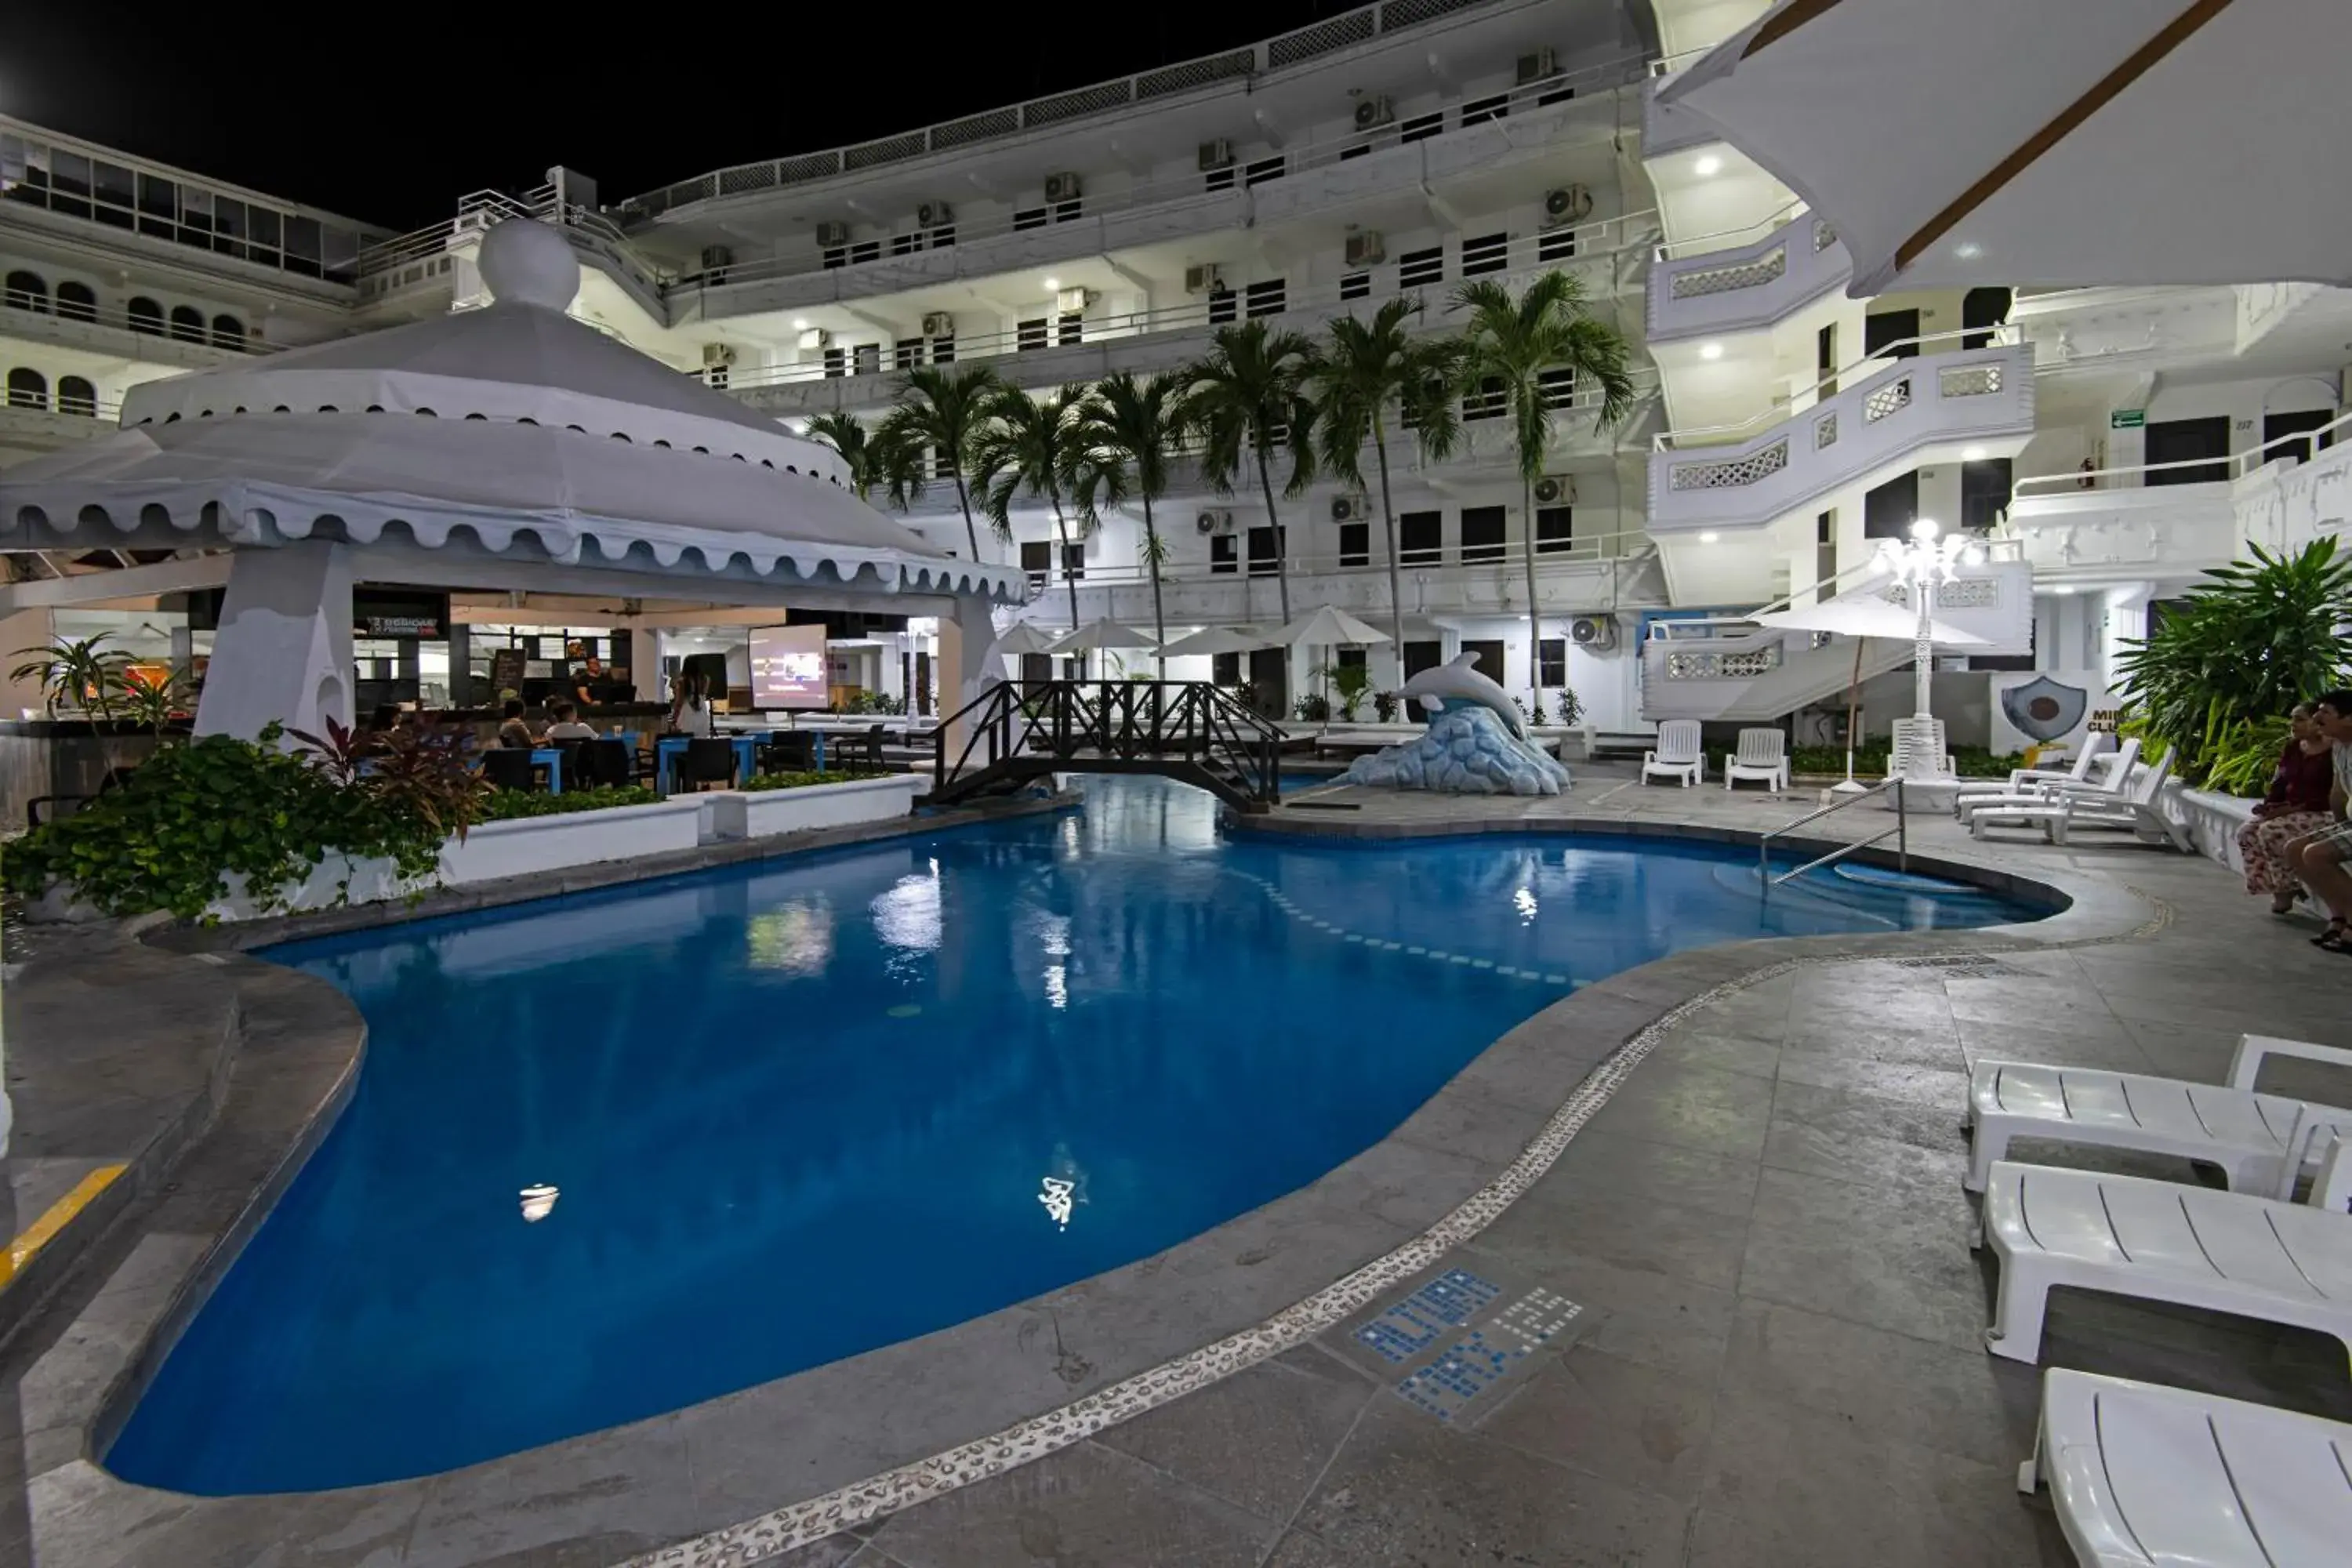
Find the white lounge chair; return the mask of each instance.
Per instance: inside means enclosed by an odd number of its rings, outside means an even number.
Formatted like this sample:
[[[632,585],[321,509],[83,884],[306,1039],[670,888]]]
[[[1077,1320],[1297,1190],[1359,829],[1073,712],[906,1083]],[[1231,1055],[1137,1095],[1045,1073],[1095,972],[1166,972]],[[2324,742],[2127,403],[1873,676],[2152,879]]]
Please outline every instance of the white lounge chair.
[[[1965,824],[1980,812],[2039,805],[2064,796],[2085,796],[2095,799],[2121,798],[2130,786],[2132,771],[2138,756],[2140,742],[2135,738],[2126,740],[2115,752],[2103,754],[2104,769],[2095,769],[2083,780],[2030,781],[2019,789],[1995,788],[1963,789],[1956,798],[1956,813]]]
[[[1972,837],[1982,839],[1992,826],[2039,827],[2047,842],[2068,845],[2070,831],[2090,828],[2125,829],[2147,841],[2167,843],[2183,853],[2194,852],[2194,844],[2186,825],[2174,819],[2160,805],[2160,793],[2175,760],[2175,751],[2169,747],[2157,763],[2136,770],[2123,796],[2065,789],[2037,804],[2008,804],[1977,809],[1969,818]]]
[[[1983,1059],[1971,1071],[1967,1124],[1973,1137],[1966,1189],[1982,1193],[1990,1169],[2019,1137],[2164,1154],[2215,1165],[2222,1171],[2231,1190],[2283,1199],[2293,1197],[2294,1179],[2314,1163],[2334,1135],[2352,1138],[2352,1110],[2252,1090],[2265,1057],[2295,1056],[2352,1068],[2352,1050],[2250,1035],[2241,1037],[2226,1086],[2090,1068]]]
[[[1706,766],[1699,722],[1694,720],[1669,720],[1658,725],[1656,749],[1643,752],[1642,783],[1655,773],[1678,779],[1685,788],[1703,781]]]
[[[2018,1489],[2029,1493],[2046,1479],[2061,1530],[2081,1565],[2095,1568],[2317,1568],[2346,1562],[2352,1522],[2352,1425],[2176,1388],[2054,1368],[2044,1375],[2034,1456],[2019,1468]]]
[[[2095,769],[2120,753],[2108,752],[2096,743],[2103,738],[2095,734],[2077,752],[2068,769],[2023,768],[2012,770],[2004,784],[1970,786],[1958,791],[1954,799],[1955,815],[1965,815],[1974,802],[2010,796],[2035,795],[2051,786],[2092,784]]]
[[[1998,1356],[2037,1363],[2049,1290],[2061,1286],[2169,1302],[2314,1330],[2334,1336],[2352,1353],[2352,1215],[2343,1211],[2352,1197],[2352,1163],[2345,1139],[2331,1139],[2317,1178],[2302,1204],[2142,1178],[1999,1162],[1991,1167],[1986,1188],[1982,1237],[2000,1260],[1999,1291],[1987,1347]]]
[[[1748,728],[1739,731],[1735,754],[1726,759],[1724,772],[1727,791],[1731,789],[1741,779],[1765,783],[1769,787],[1785,792],[1790,788],[1790,768],[1784,731],[1774,728]]]

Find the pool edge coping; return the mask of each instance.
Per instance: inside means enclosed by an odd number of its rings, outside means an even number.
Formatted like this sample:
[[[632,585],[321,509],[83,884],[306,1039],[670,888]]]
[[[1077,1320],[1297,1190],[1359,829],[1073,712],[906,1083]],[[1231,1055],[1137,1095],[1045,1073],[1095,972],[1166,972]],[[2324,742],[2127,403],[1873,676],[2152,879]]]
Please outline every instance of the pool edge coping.
[[[1077,1396],[961,1423],[989,1429],[722,1526],[644,1531],[672,1541],[625,1559],[630,1568],[737,1568],[1003,1472],[1231,1375],[1343,1321],[1480,1231],[1538,1179],[1673,1022],[1722,996],[1808,964],[2062,948],[2137,939],[2170,918],[2162,900],[2095,875],[2052,866],[2034,878],[1924,850],[1913,857],[1923,871],[2006,894],[2065,900],[2065,906],[2034,921],[1965,930],[1759,939],[1687,950],[1619,973],[1549,1004],[1487,1045],[1388,1137],[1309,1184],[1155,1255],[952,1326],[666,1413],[421,1478],[280,1497],[288,1500],[386,1499],[414,1489],[421,1509],[452,1478],[484,1478],[528,1458],[536,1468],[560,1468],[570,1456],[652,1439],[719,1407],[800,1403],[826,1384],[869,1380],[890,1363],[952,1354],[954,1341],[990,1341],[1011,1330],[1024,1343],[1043,1315],[1059,1336],[1071,1313],[1135,1302],[1135,1289],[1171,1268],[1196,1288],[1246,1275],[1245,1266],[1210,1263],[1255,1230],[1263,1238],[1365,1210],[1382,1170],[1422,1176],[1433,1152],[1476,1168],[1478,1183],[1423,1226],[1381,1219],[1378,1250],[1328,1259],[1314,1288],[1270,1309],[1244,1289],[1249,1320],[1237,1326],[1185,1331],[1198,1343],[1129,1369],[1106,1368],[1099,1387]],[[101,1505],[108,1488],[196,1511],[253,1505],[253,1494],[218,1498],[160,1491],[119,1479],[96,1462],[175,1342],[350,1100],[364,1044],[364,1028],[335,1089],[273,1163],[236,1218],[177,1280],[171,1302],[79,1426],[79,1466],[78,1506]],[[1568,817],[1444,825],[1317,821],[1307,831],[1242,818],[1250,836],[1363,841],[1505,834],[1549,838],[1577,835],[1754,845],[1758,832],[1708,826]],[[681,867],[609,862],[593,888],[651,881],[748,859],[781,858],[964,825],[929,817],[817,833],[811,841]],[[462,909],[416,908],[332,928],[348,931],[588,890],[571,884],[467,903]],[[1462,1153],[1433,1131],[1465,1110],[1513,1150],[1500,1158]],[[315,915],[297,917],[229,945],[261,946],[331,931],[283,928],[327,923]],[[350,1009],[334,987],[258,959],[236,959],[321,989]],[[1026,803],[1020,816],[1062,809],[1068,799]]]

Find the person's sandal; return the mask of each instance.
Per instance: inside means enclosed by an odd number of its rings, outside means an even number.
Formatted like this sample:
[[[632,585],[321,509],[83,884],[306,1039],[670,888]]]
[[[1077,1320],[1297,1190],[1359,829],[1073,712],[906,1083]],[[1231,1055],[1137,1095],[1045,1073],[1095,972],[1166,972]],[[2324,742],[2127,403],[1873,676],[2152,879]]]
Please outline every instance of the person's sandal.
[[[2347,945],[2347,921],[2340,918],[2331,918],[2321,935],[2309,939],[2312,945],[2330,952],[2352,952],[2352,945]]]

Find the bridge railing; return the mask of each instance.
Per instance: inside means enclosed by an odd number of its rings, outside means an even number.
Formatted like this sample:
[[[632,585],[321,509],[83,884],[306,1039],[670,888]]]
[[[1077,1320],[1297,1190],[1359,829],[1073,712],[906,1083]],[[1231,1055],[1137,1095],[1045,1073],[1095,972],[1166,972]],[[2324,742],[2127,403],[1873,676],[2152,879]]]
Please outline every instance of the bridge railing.
[[[1191,763],[1226,777],[1236,794],[1269,805],[1278,796],[1280,731],[1230,692],[1209,682],[1143,680],[1003,681],[939,725],[933,788],[941,792],[956,780],[1016,758],[1048,758],[1082,772],[1089,759]],[[950,734],[963,736],[960,750],[951,748]]]

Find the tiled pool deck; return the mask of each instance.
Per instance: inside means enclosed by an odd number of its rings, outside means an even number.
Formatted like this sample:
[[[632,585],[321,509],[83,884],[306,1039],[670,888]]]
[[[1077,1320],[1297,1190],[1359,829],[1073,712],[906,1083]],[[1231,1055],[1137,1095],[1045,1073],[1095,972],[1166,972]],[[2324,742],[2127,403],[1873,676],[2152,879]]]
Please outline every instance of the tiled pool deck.
[[[1958,1125],[1968,1062],[1988,1052],[2213,1079],[2245,1029],[2352,1045],[2341,993],[2352,967],[2310,948],[2211,863],[2122,842],[1979,846],[1934,821],[1917,826],[1915,851],[2063,886],[2076,906],[2033,929],[1748,944],[1679,955],[1587,989],[1516,1029],[1386,1142],[1313,1187],[1150,1261],[947,1331],[687,1412],[425,1481],[317,1497],[193,1500],[122,1486],[79,1457],[85,1414],[201,1247],[289,1139],[286,1119],[332,1092],[328,1040],[351,1021],[265,965],[229,960],[247,1007],[247,1045],[221,1124],[190,1156],[183,1191],[132,1213],[135,1226],[14,1358],[11,1500],[0,1518],[0,1563],[30,1536],[39,1565],[785,1563],[792,1568],[1510,1563],[2006,1564],[2069,1561],[2044,1507],[2013,1491],[2036,1405],[2036,1374],[1983,1352],[1989,1272],[1971,1252]],[[2334,1344],[2179,1311],[2060,1296],[2051,1310],[2045,1363],[2118,1372],[2352,1417],[2352,1382]],[[1360,796],[1361,813],[1292,813],[1311,831],[1425,830],[1478,817],[1753,831],[1787,821],[1810,801],[1634,786],[1593,768],[1565,801],[1529,805]],[[2348,1093],[2320,1068],[2280,1079],[2326,1099]]]

